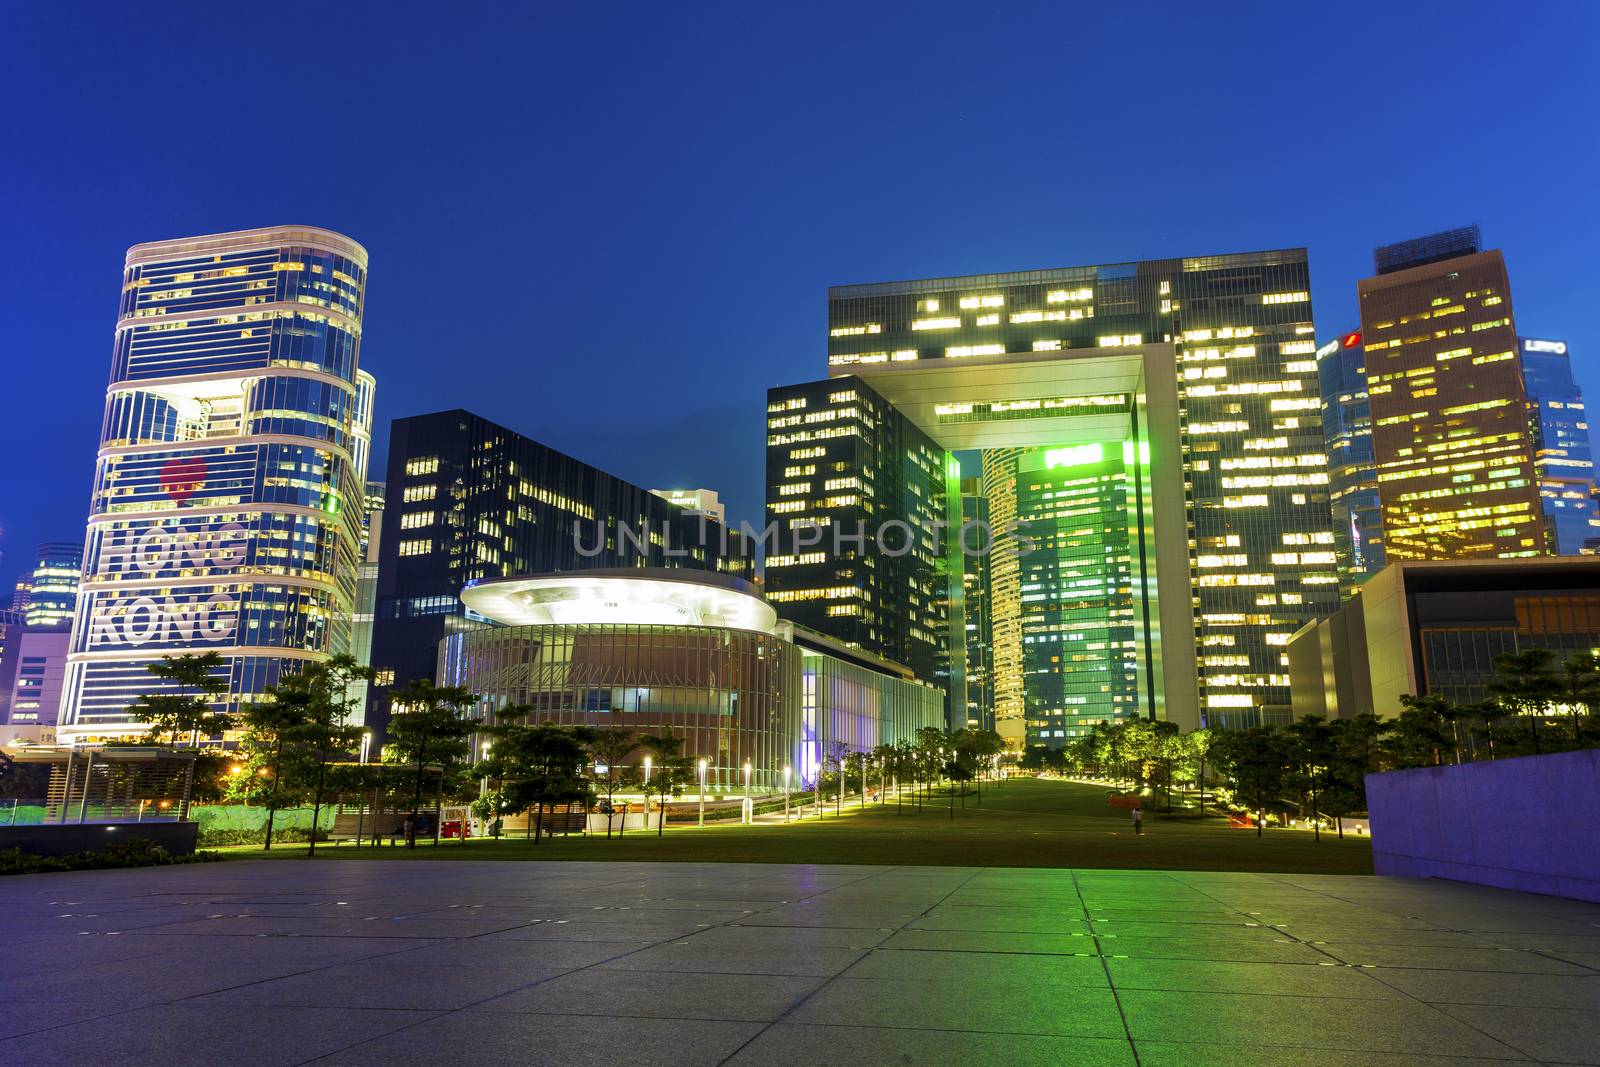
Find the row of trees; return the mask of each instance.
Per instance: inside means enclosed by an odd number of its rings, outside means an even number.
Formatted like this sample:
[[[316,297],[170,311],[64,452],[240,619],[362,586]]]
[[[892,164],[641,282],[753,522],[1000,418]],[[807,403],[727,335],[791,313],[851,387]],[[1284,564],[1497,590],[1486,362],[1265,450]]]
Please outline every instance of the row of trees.
[[[1182,734],[1174,724],[1139,720],[1099,724],[1061,750],[1031,749],[1021,766],[1130,782],[1136,789],[1163,789],[1169,812],[1174,786],[1199,786],[1199,812],[1204,815],[1207,783],[1214,783],[1220,801],[1256,813],[1258,834],[1265,812],[1285,809],[1337,818],[1366,810],[1365,774],[1376,772],[1600,745],[1600,656],[1580,653],[1558,668],[1553,652],[1536,649],[1497,656],[1495,677],[1485,688],[1486,698],[1469,704],[1438,694],[1400,696],[1401,712],[1391,720],[1367,714],[1344,720],[1309,715],[1284,728],[1265,726],[1242,731],[1200,730]]]

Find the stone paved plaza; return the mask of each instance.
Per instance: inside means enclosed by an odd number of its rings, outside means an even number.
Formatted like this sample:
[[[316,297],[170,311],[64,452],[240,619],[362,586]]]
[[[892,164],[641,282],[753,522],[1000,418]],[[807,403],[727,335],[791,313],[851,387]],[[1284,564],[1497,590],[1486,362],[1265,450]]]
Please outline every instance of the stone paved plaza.
[[[1600,1063],[1600,906],[1450,883],[1334,876],[838,866],[285,860],[13,877],[0,880],[6,954],[0,981],[0,1064],[299,1064],[822,1065],[949,1064],[1064,1065]]]

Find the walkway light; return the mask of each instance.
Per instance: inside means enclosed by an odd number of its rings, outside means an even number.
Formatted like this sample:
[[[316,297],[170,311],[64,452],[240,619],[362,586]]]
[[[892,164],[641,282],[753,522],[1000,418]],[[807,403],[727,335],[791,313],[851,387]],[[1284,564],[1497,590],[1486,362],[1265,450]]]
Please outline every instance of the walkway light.
[[[699,827],[704,827],[704,813],[707,767],[707,761],[704,757],[698,760],[699,786],[699,804],[698,823]]]
[[[743,765],[745,791],[744,806],[744,821],[753,825],[753,810],[750,793],[752,772],[751,763],[747,760]]]

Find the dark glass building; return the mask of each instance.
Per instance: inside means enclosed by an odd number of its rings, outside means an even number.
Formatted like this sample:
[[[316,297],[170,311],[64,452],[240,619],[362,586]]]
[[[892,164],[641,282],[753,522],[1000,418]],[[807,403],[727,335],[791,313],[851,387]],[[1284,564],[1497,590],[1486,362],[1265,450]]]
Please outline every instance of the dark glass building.
[[[1136,351],[1145,344],[1170,343],[1179,359],[1195,632],[1199,648],[1199,698],[1209,721],[1239,723],[1281,718],[1288,713],[1289,691],[1284,647],[1293,631],[1337,606],[1339,582],[1333,541],[1307,256],[1304,249],[1283,250],[837,287],[829,290],[829,371],[870,384],[874,375],[930,360],[957,367],[974,357],[1010,359],[1080,348]],[[1023,592],[994,564],[995,702],[1003,717],[1013,713],[1023,665],[1001,623],[1017,613],[1002,601]],[[1006,416],[1019,421],[1052,414],[1049,394],[1017,396]],[[937,411],[941,422],[976,417],[952,403]],[[1008,478],[1003,465],[990,464],[986,447],[985,470]]]
[[[1553,527],[1557,555],[1578,555],[1600,532],[1594,495],[1595,472],[1589,428],[1582,394],[1573,376],[1567,341],[1522,337],[1518,341],[1535,438],[1535,463],[1542,506]]]
[[[373,622],[371,664],[379,672],[369,700],[367,723],[380,731],[387,718],[387,692],[416,678],[435,679],[439,641],[447,635],[482,624],[464,606],[459,595],[470,582],[513,575],[617,567],[685,567],[752,579],[755,559],[746,539],[704,516],[689,513],[657,495],[471,413],[459,409],[394,420],[391,430],[384,515],[379,536],[378,590]]]
[[[1322,345],[1317,352],[1322,404],[1324,437],[1328,454],[1334,541],[1342,589],[1348,596],[1365,578],[1382,569],[1386,561],[1383,547],[1382,522],[1372,442],[1372,426],[1360,332],[1348,332]]]
[[[767,547],[765,570],[767,596],[781,617],[910,668],[919,679],[946,688],[951,720],[959,725],[966,718],[963,576],[956,534],[961,524],[960,469],[956,460],[864,382],[847,377],[769,389],[767,425]]]

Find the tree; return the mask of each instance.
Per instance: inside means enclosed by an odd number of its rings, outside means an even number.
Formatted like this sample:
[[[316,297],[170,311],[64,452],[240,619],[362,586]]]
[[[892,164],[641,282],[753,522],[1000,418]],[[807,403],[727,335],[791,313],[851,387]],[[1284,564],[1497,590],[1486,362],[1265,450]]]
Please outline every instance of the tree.
[[[265,807],[267,811],[264,850],[271,850],[276,812],[298,805],[304,794],[298,784],[304,778],[290,766],[302,756],[296,742],[306,723],[305,693],[292,687],[274,687],[265,694],[269,699],[248,704],[241,714],[244,731],[238,748],[242,759],[241,772],[231,778],[228,795],[232,799]]]
[[[326,661],[313,664],[284,680],[293,682],[308,695],[304,705],[305,721],[302,729],[310,760],[315,768],[315,779],[312,785],[313,809],[307,856],[314,854],[322,804],[327,783],[329,766],[335,757],[349,758],[360,746],[362,730],[349,721],[357,700],[354,686],[359,681],[371,682],[375,676],[374,668],[360,665],[350,654],[340,654]]]
[[[166,691],[142,694],[128,709],[132,718],[149,726],[158,744],[163,735],[170,734],[172,746],[177,747],[179,736],[189,735],[197,747],[199,731],[225,731],[233,726],[233,716],[211,710],[211,705],[229,689],[228,680],[215,673],[228,665],[220,653],[210,651],[206,653],[164,657],[145,666],[149,675],[169,683]]]
[[[1328,771],[1336,758],[1333,730],[1324,716],[1308,715],[1289,726],[1286,733],[1287,753],[1298,783],[1310,794],[1310,816],[1316,841],[1320,843],[1319,794],[1325,792]]]
[[[661,756],[659,763],[653,767],[649,787],[650,792],[660,798],[660,816],[658,822],[658,837],[662,835],[666,818],[666,805],[669,797],[678,797],[696,781],[696,762],[692,757],[680,756]]]
[[[613,725],[595,730],[589,749],[595,762],[606,767],[605,776],[598,781],[606,800],[607,839],[611,838],[613,800],[618,789],[628,787],[638,782],[638,774],[634,768],[624,765],[623,761],[641,746],[636,731]]]
[[[1187,735],[1190,753],[1197,762],[1197,768],[1195,780],[1199,796],[1199,814],[1204,817],[1206,789],[1205,774],[1206,760],[1213,746],[1215,736],[1209,728],[1200,728]]]
[[[1227,777],[1232,793],[1249,797],[1256,812],[1258,837],[1262,836],[1262,826],[1268,802],[1277,797],[1282,787],[1286,761],[1282,738],[1272,727],[1262,726],[1242,731],[1229,731],[1217,735],[1213,749],[1220,773]]]
[[[465,709],[475,701],[474,693],[464,687],[441,687],[425,679],[416,679],[392,695],[393,714],[388,725],[389,749],[398,763],[414,765],[415,773],[411,809],[414,814],[420,809],[425,770],[430,763],[438,764],[442,775],[465,762],[468,755],[468,738],[475,728],[465,717]],[[407,843],[408,849],[415,846],[414,835]]]
[[[1392,725],[1388,750],[1392,765],[1397,768],[1409,768],[1443,764],[1442,753],[1452,742],[1451,724],[1457,716],[1457,706],[1445,697],[1435,694],[1403,694],[1398,698],[1403,710]]]
[[[1570,714],[1574,744],[1581,747],[1584,743],[1586,719],[1592,719],[1600,702],[1600,656],[1591,651],[1573,656],[1564,664],[1561,682],[1561,699]]]
[[[647,789],[661,797],[661,816],[658,825],[658,838],[664,827],[667,797],[680,795],[695,778],[695,765],[692,759],[680,755],[685,740],[676,736],[670,729],[660,734],[641,734],[639,740],[640,745],[650,752],[655,763]]]
[[[1528,719],[1530,741],[1535,755],[1540,753],[1539,724],[1549,712],[1550,706],[1560,693],[1561,683],[1552,666],[1554,654],[1545,649],[1533,648],[1517,652],[1503,653],[1495,657],[1495,665],[1500,676],[1488,686],[1489,692]]]
[[[590,781],[583,771],[589,757],[590,732],[580,728],[547,723],[535,726],[517,723],[499,725],[488,730],[494,738],[489,755],[474,769],[478,775],[499,781],[500,809],[504,811],[535,811],[535,818],[529,820],[531,835],[536,845],[543,835],[543,814],[547,807],[584,800],[590,795]]]

